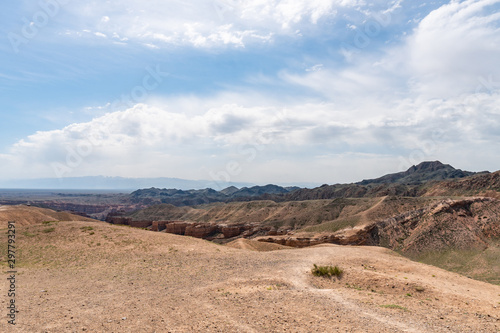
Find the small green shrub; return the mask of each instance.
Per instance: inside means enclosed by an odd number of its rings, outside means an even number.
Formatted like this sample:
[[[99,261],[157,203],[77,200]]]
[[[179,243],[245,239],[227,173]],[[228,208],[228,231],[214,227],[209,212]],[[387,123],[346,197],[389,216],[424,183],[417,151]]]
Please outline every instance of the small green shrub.
[[[331,277],[335,276],[339,278],[343,275],[343,270],[337,266],[331,267],[333,266],[317,266],[315,263],[314,266],[311,271],[313,275],[323,277]]]
[[[381,307],[386,308],[395,309],[399,309],[404,311],[408,311],[408,309],[402,306],[394,304],[388,304],[386,305],[381,305]]]
[[[93,230],[93,227],[89,226],[86,226],[79,228],[83,231],[89,231]]]
[[[52,226],[51,228],[49,228],[42,230],[42,232],[47,233],[54,232],[55,230],[54,226],[53,228]]]

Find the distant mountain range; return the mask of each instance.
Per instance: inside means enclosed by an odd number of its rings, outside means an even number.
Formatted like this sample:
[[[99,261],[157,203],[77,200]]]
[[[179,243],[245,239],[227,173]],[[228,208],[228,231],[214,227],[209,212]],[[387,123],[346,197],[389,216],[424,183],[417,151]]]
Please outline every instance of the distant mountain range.
[[[186,191],[191,190],[213,189],[227,196],[246,197],[253,197],[268,194],[285,194],[291,191],[279,189],[277,193],[269,188],[270,192],[266,191],[264,186],[257,186],[253,183],[237,182],[227,182],[208,180],[190,180],[164,177],[154,178],[129,178],[121,177],[89,176],[87,177],[50,178],[6,180],[0,180],[0,189],[36,189],[69,190],[95,190],[128,191],[153,187],[157,188],[174,189]],[[330,185],[335,187],[345,188],[349,186],[348,193],[356,189],[352,185],[364,186],[378,184],[419,185],[430,181],[463,178],[477,173],[456,169],[449,165],[434,160],[434,162],[424,162],[410,168],[406,171],[387,175],[379,178],[364,180],[354,184]],[[278,184],[283,188],[291,186],[313,189],[320,185],[313,183],[291,183],[289,184]]]
[[[284,187],[270,184],[263,186],[244,187],[240,189],[234,186],[231,186],[219,191],[210,188],[199,190],[162,189],[156,188],[143,189],[132,192],[129,196],[132,202],[144,204],[161,203],[166,203],[178,206],[188,206],[204,204],[216,202],[241,201],[246,201],[261,197],[265,195],[277,195],[289,193],[301,189],[298,187]]]
[[[217,190],[221,190],[230,187],[238,188],[255,186],[257,184],[242,182],[228,182],[208,180],[189,180],[177,178],[169,178],[165,177],[153,178],[133,178],[117,177],[95,176],[88,176],[86,177],[48,178],[8,180],[0,180],[0,189],[29,189],[72,190],[92,190],[131,191],[143,188],[157,187],[158,188],[173,188],[182,190],[201,189],[211,188]],[[281,184],[283,186],[296,186],[313,188],[320,185],[316,183],[298,182],[299,183]]]
[[[18,191],[14,189],[0,190],[0,204],[30,204],[61,210],[69,210],[99,218],[103,218],[108,214],[116,212],[120,214],[158,204],[170,204],[176,206],[191,206],[222,202],[245,202],[263,200],[278,202],[344,198],[369,198],[387,196],[417,197],[424,196],[469,196],[484,195],[500,197],[500,171],[494,173],[484,172],[477,173],[460,170],[436,161],[434,162],[424,162],[403,172],[386,175],[382,177],[349,184],[324,185],[312,188],[290,187],[269,184],[264,186],[249,186],[239,183],[226,183],[227,187],[217,190],[210,187],[210,182],[198,181],[188,181],[172,178],[130,179],[115,177],[94,177],[68,178],[57,188],[52,179],[30,181],[25,184],[25,188]],[[131,187],[139,188],[146,184],[142,189],[133,191]],[[157,186],[166,183],[165,187]],[[209,186],[200,189],[204,184]],[[0,182],[0,187],[6,186]],[[111,194],[114,190],[119,193]],[[74,188],[70,191],[64,189]],[[102,189],[97,191],[91,189]]]
[[[424,162],[416,166],[413,166],[406,171],[387,175],[376,179],[364,180],[358,183],[348,184],[324,185],[311,189],[295,187],[284,187],[273,185],[246,187],[239,189],[233,185],[220,191],[209,188],[201,190],[187,190],[150,188],[134,191],[129,197],[131,202],[149,205],[158,203],[171,204],[177,206],[189,206],[219,202],[249,201],[262,200],[272,200],[278,202],[322,199],[345,198],[376,197],[389,195],[408,196],[413,197],[423,195],[428,189],[425,184],[434,182],[459,179],[481,174],[488,175],[489,172],[476,173],[453,168],[453,167],[435,160],[434,162]]]
[[[95,176],[90,176],[86,177],[49,178],[33,179],[24,179],[0,181],[0,188],[31,189],[63,189],[104,190],[127,190],[132,191],[140,188],[157,187],[174,188],[186,190],[192,189],[217,188],[221,189],[230,186],[242,187],[256,185],[251,183],[217,182],[206,180],[188,180],[176,178],[168,178],[164,177],[156,178],[131,178],[117,177]]]

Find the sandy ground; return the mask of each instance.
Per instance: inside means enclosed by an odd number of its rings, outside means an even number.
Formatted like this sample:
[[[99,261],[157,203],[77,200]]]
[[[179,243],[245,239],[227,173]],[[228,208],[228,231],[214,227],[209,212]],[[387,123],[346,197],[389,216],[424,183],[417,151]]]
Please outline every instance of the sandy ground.
[[[224,246],[197,239],[96,222],[54,222],[17,226],[17,245],[16,302],[18,309],[15,326],[9,325],[4,314],[0,323],[0,332],[306,332],[500,332],[500,287],[471,279],[430,266],[410,261],[386,249],[370,247],[346,247],[326,245],[302,249],[272,249],[247,241]],[[345,271],[341,279],[330,279],[311,276],[312,265],[337,265]],[[2,265],[1,306],[6,315],[7,297],[6,235],[0,241]],[[6,223],[1,222],[1,235],[5,235]]]
[[[0,205],[0,225],[6,226],[7,221],[16,221],[18,226],[25,226],[33,224],[51,221],[94,221],[91,219],[76,215],[71,214],[67,212],[59,212],[49,209],[23,205],[8,206],[6,205]]]

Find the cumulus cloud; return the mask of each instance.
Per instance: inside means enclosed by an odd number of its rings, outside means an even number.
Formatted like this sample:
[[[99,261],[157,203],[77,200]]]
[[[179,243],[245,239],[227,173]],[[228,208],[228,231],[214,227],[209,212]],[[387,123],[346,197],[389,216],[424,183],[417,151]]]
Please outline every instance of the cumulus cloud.
[[[497,62],[500,57],[500,14],[498,10],[499,0],[468,0],[463,2],[453,1],[435,10],[422,20],[408,42],[408,50],[407,54],[413,81],[413,88],[419,93],[431,96],[452,96],[457,94],[474,92],[479,83],[490,75],[500,79],[500,69]]]
[[[443,103],[455,108],[455,112],[465,112],[465,106],[482,94],[498,94],[500,90],[500,68],[497,63],[500,57],[500,14],[491,7],[500,4],[500,0],[469,0],[464,2],[454,1],[433,11],[419,23],[411,35],[400,45],[386,47],[383,53],[365,53],[357,57],[356,63],[341,67],[334,65],[325,66],[321,71],[308,70],[301,74],[284,71],[281,75],[282,79],[291,84],[302,86],[321,95],[324,99],[336,104],[338,110],[343,111],[342,118],[347,114],[356,114],[358,124],[369,123],[377,119],[381,122],[406,123],[431,119],[435,116],[436,111],[428,106],[434,103]],[[486,115],[486,110],[478,105],[477,115]]]
[[[67,24],[73,27],[66,33],[75,36],[81,36],[81,31],[92,31],[109,36],[120,36],[128,42],[134,42],[157,47],[176,45],[189,45],[201,48],[227,46],[242,47],[249,43],[268,43],[277,35],[294,35],[298,29],[317,25],[321,20],[334,18],[338,9],[355,7],[363,2],[356,0],[247,0],[179,1],[175,0],[163,1],[158,0],[145,2],[112,0],[104,2],[100,1],[87,1],[83,3],[72,3],[64,8],[72,15],[72,22]]]
[[[458,146],[463,153],[476,151],[478,147],[493,149],[498,141],[498,128],[500,124],[500,113],[497,106],[500,101],[500,95],[479,93],[461,101],[443,100],[399,101],[399,113],[374,114],[360,122],[358,114],[338,110],[334,103],[310,103],[284,107],[266,100],[266,106],[248,106],[236,104],[223,104],[216,106],[214,101],[206,100],[179,108],[181,104],[173,102],[176,108],[139,104],[127,110],[108,113],[89,122],[73,124],[59,130],[38,132],[15,144],[8,155],[0,156],[5,161],[2,172],[14,176],[15,170],[8,167],[15,164],[23,169],[28,167],[40,176],[73,176],[93,174],[132,176],[154,176],[169,175],[188,178],[209,178],[231,161],[237,161],[246,168],[232,180],[253,181],[259,169],[268,179],[280,173],[273,169],[263,170],[264,166],[289,164],[295,166],[287,170],[309,170],[314,163],[315,173],[300,180],[335,182],[362,176],[357,173],[332,173],[332,167],[341,163],[337,160],[342,155],[342,162],[351,165],[362,160],[375,161],[375,156],[404,168],[424,160],[447,156],[453,161],[450,151]]]

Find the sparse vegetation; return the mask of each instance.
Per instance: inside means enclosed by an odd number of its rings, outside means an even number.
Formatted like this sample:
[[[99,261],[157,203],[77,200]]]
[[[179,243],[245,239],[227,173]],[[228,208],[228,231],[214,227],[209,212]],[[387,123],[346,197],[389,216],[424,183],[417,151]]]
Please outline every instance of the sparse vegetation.
[[[355,285],[351,285],[348,283],[346,283],[346,287],[348,288],[355,289],[360,291],[364,290],[359,286]]]
[[[93,227],[89,226],[86,226],[79,228],[83,231],[89,231],[93,230]]]
[[[317,266],[315,263],[314,266],[311,271],[313,275],[321,277],[331,277],[335,276],[339,278],[343,275],[343,270],[337,266]]]
[[[405,307],[399,305],[393,304],[389,304],[385,305],[381,305],[381,307],[385,308],[394,309],[399,309],[404,311],[408,311],[409,310]]]
[[[45,229],[43,229],[42,232],[46,233],[50,233],[55,231],[55,228],[53,227]]]
[[[484,249],[473,248],[469,249],[463,249],[451,248],[441,251],[429,251],[416,256],[409,256],[414,260],[420,260],[425,263],[449,270],[475,279],[485,281],[494,284],[500,285],[500,268],[498,264],[498,260],[500,253],[500,241],[496,239],[488,241],[488,247]],[[437,277],[433,273],[432,277]]]

